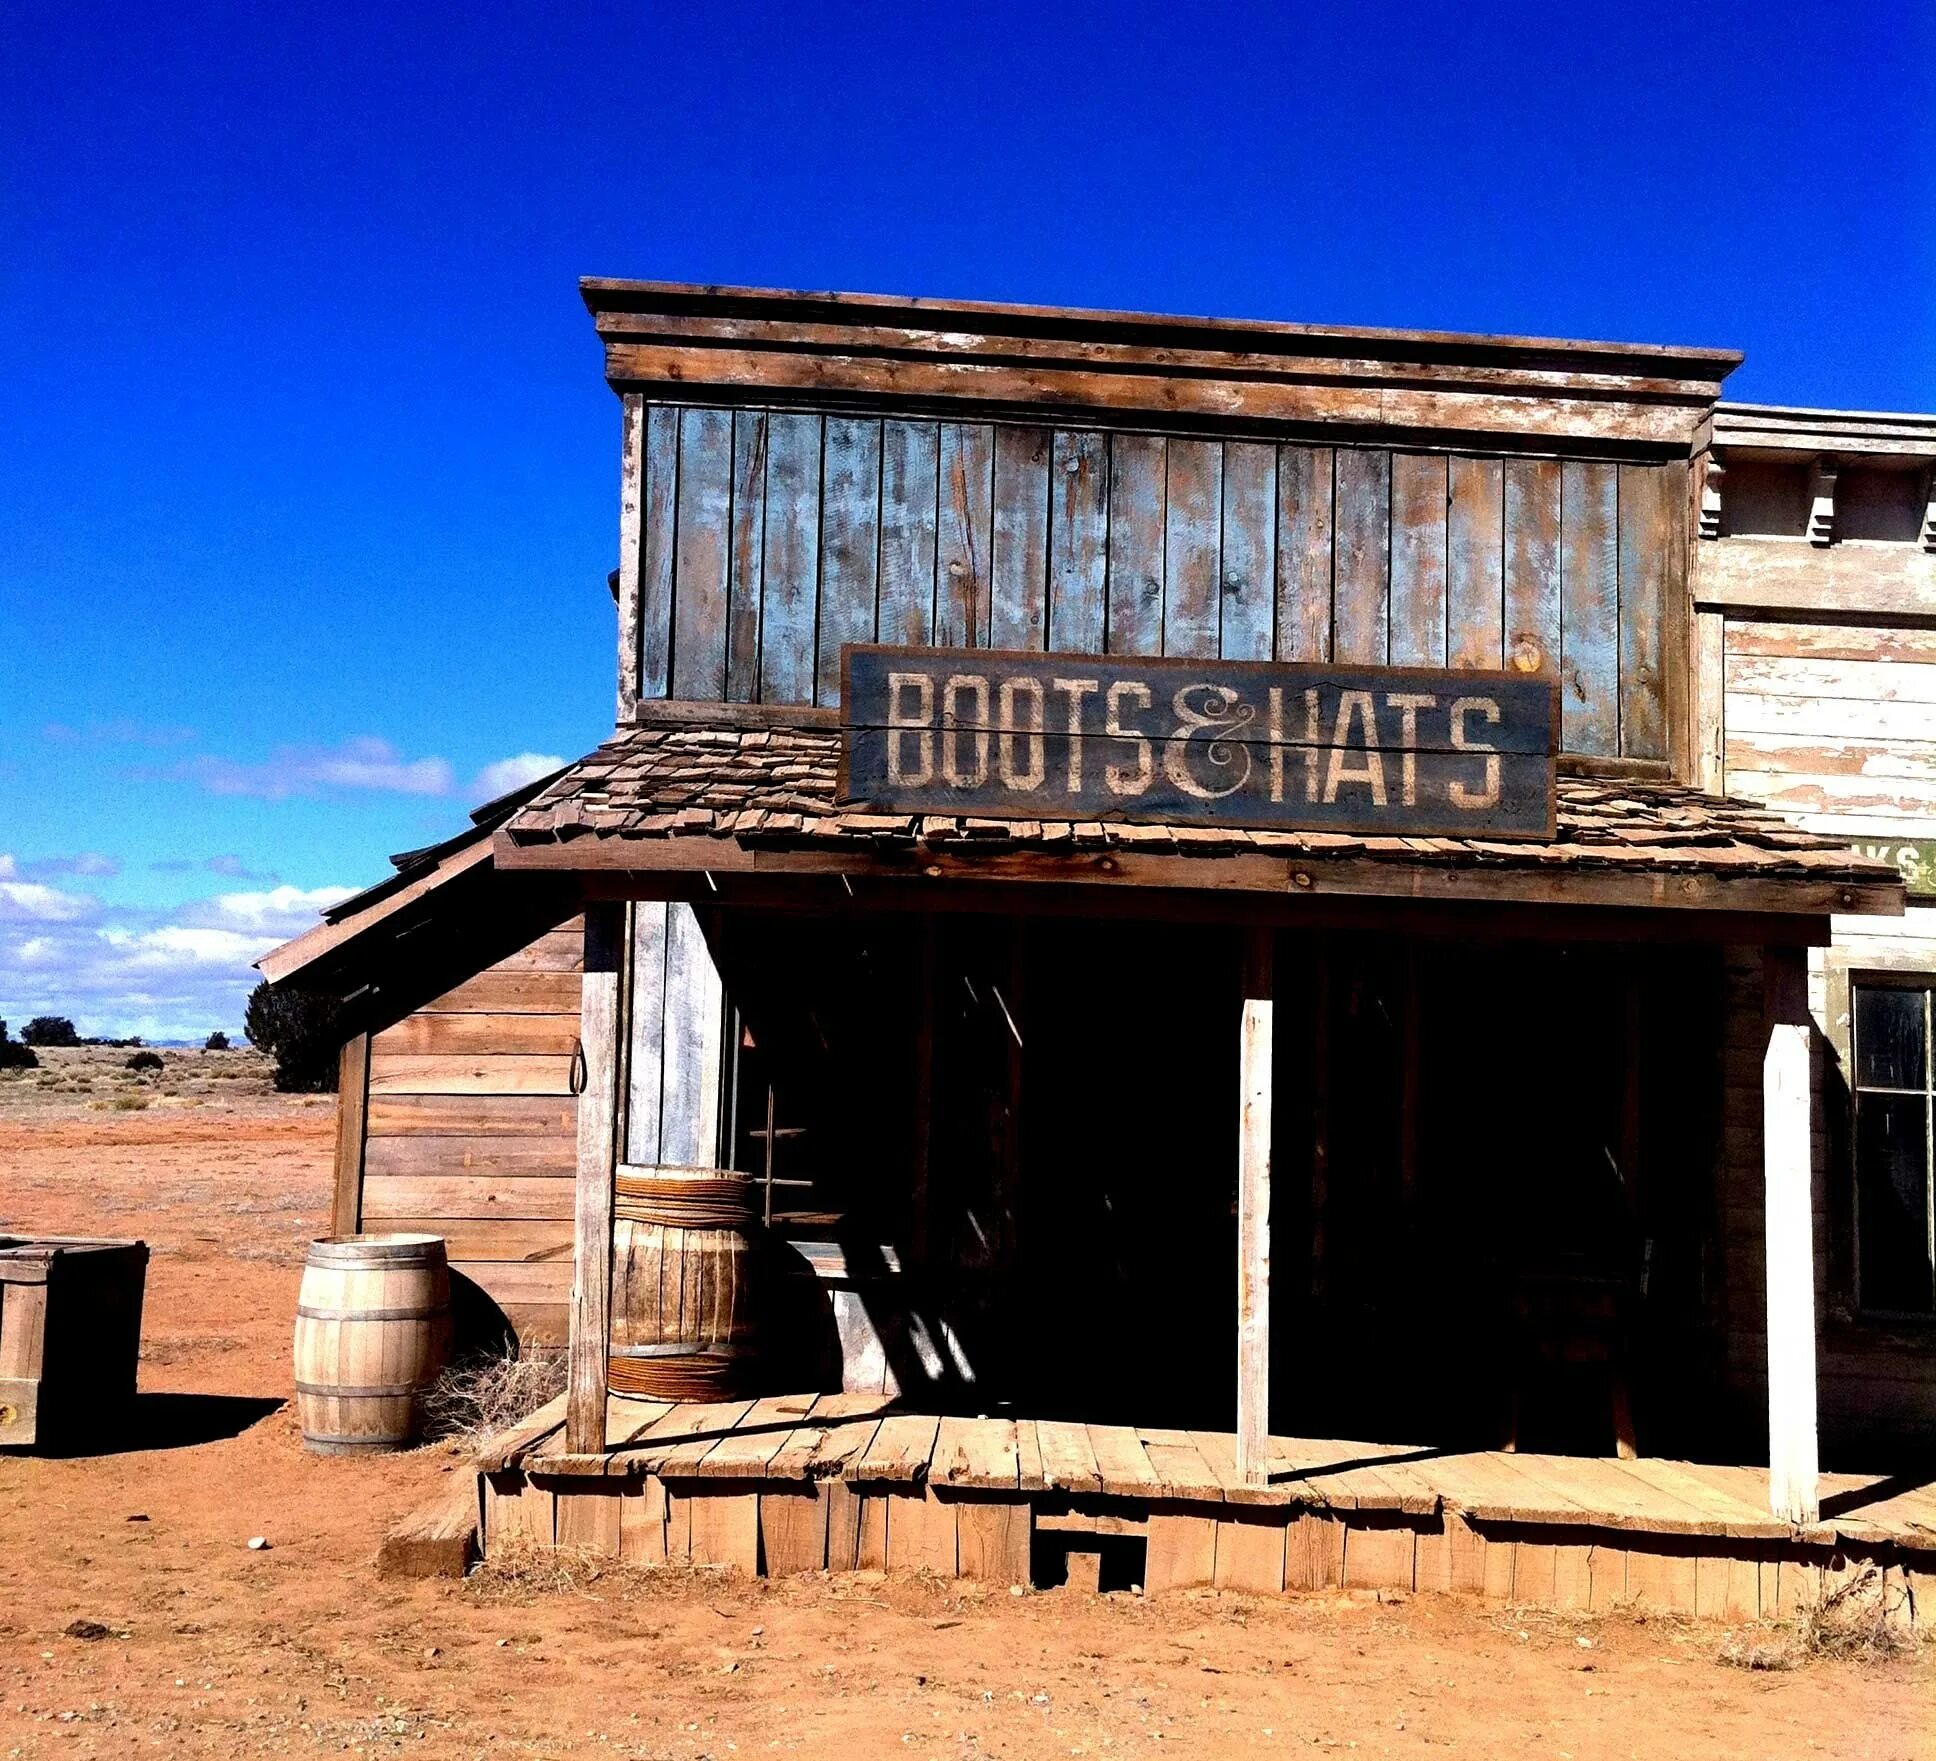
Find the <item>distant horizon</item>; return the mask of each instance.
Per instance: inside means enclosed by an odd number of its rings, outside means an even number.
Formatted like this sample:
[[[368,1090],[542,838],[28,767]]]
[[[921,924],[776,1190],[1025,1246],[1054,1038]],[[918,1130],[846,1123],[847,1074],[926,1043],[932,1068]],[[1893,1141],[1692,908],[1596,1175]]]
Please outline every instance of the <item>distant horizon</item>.
[[[619,422],[577,284],[586,275],[1744,350],[1729,401],[1911,412],[1936,410],[1936,8],[1895,0],[1853,12],[1629,7],[1611,22],[1504,4],[1483,13],[1229,5],[1211,27],[1179,31],[1174,10],[1130,3],[1069,18],[1014,4],[925,14],[918,30],[883,29],[877,8],[599,7],[538,15],[488,0],[453,17],[349,7],[302,15],[205,0],[166,10],[88,0],[14,18],[0,81],[15,150],[0,189],[10,250],[0,286],[0,608],[0,1018],[62,1013],[108,1036],[190,1040],[240,1016],[258,957],[388,870],[387,856],[459,830],[465,809],[589,750],[610,732]]]

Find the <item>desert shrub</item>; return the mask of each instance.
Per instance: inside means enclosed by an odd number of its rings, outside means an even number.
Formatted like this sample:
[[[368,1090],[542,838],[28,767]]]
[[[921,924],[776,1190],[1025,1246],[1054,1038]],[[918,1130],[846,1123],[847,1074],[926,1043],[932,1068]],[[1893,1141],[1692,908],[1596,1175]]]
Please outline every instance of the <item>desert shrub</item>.
[[[231,1043],[226,1033],[220,1030],[215,1030],[209,1034],[203,1047],[204,1051],[213,1052],[226,1051],[231,1049]]]
[[[451,1438],[466,1442],[480,1442],[522,1420],[565,1390],[565,1363],[562,1352],[537,1351],[521,1355],[514,1343],[500,1351],[463,1357],[446,1368],[427,1391],[424,1404],[426,1434],[433,1438]]]
[[[160,1073],[164,1068],[164,1060],[158,1053],[144,1050],[135,1053],[125,1061],[125,1068],[133,1073],[153,1072]]]
[[[21,1039],[25,1045],[37,1047],[74,1047],[81,1043],[74,1024],[71,1019],[48,1015],[32,1018],[21,1031]]]
[[[338,1027],[339,1006],[333,998],[263,981],[249,995],[243,1028],[250,1043],[275,1059],[274,1087],[281,1092],[334,1092],[337,1080],[337,1055],[341,1038]]]
[[[145,1095],[124,1095],[104,1104],[112,1110],[123,1111],[145,1110],[151,1104]],[[97,1108],[104,1103],[96,1103]]]
[[[1760,1622],[1730,1634],[1720,1653],[1720,1662],[1756,1672],[1785,1671],[1813,1658],[1879,1660],[1914,1650],[1919,1642],[1911,1622],[1906,1589],[1870,1565],[1812,1599],[1786,1620]]]
[[[38,1069],[38,1060],[34,1051],[28,1046],[9,1038],[6,1021],[0,1019],[0,1070],[11,1069]]]

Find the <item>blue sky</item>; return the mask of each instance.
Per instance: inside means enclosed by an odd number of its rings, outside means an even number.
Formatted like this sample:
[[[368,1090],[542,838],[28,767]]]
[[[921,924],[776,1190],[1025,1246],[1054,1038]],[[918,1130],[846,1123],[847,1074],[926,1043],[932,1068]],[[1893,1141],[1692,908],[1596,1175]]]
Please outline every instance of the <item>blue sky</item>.
[[[1847,407],[1936,408],[1936,11],[1923,0],[1859,7],[1042,6],[915,7],[147,5],[19,4],[0,42],[0,1017],[69,1012],[88,1030],[179,1036],[237,1024],[252,957],[536,759],[583,752],[610,729],[617,421],[574,281],[593,273],[1731,346],[1748,351],[1731,396]]]

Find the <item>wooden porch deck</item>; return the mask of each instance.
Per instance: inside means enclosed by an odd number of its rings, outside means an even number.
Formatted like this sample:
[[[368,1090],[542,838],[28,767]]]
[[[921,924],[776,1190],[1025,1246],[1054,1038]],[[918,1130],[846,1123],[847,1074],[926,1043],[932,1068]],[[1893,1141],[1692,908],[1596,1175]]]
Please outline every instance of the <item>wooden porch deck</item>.
[[[1767,1470],[1658,1460],[1624,1461],[1273,1437],[1268,1485],[1248,1485],[1236,1473],[1232,1434],[1021,1419],[935,1417],[873,1395],[803,1394],[682,1407],[610,1397],[605,1452],[566,1453],[559,1401],[481,1450],[485,1547],[506,1536],[641,1559],[736,1564],[749,1572],[878,1567],[1027,1581],[1039,1547],[1097,1547],[1104,1536],[1141,1537],[1148,1550],[1141,1580],[1150,1591],[1197,1582],[1258,1591],[1327,1586],[1465,1590],[1544,1605],[1593,1608],[1631,1602],[1739,1619],[1796,1605],[1830,1576],[1873,1563],[1914,1600],[1936,1605],[1936,1483],[1902,1476],[1823,1475],[1821,1522],[1799,1531],[1769,1514]]]

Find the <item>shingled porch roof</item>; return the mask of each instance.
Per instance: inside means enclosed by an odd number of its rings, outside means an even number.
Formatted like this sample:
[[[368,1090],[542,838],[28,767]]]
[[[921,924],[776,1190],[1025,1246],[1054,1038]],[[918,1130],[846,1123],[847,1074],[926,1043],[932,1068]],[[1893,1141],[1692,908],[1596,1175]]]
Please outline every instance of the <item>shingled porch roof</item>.
[[[627,728],[546,784],[494,836],[499,868],[732,873],[871,873],[1075,883],[1105,881],[1160,887],[1355,894],[1813,913],[1900,914],[1905,890],[1895,870],[1753,804],[1662,782],[1565,776],[1558,782],[1557,833],[1550,841],[1496,841],[1162,825],[1129,818],[1065,822],[881,812],[838,799],[839,731],[824,712],[801,712],[797,722],[723,726],[733,712],[712,706],[718,720],[687,719],[667,706],[664,724]]]

